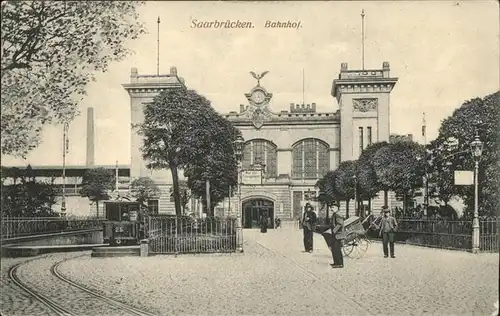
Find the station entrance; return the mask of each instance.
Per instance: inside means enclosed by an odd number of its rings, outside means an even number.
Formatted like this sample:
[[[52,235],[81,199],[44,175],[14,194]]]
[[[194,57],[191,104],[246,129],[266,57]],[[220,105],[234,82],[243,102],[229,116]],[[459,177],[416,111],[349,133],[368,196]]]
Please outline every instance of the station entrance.
[[[274,202],[267,199],[258,198],[249,200],[243,203],[242,208],[242,222],[243,228],[260,228],[260,220],[261,216],[266,216],[268,223],[268,228],[274,228]]]

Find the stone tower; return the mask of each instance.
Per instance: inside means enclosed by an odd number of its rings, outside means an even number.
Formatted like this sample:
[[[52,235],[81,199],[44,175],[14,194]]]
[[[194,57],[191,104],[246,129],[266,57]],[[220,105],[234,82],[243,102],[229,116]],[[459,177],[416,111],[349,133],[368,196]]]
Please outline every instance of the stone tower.
[[[331,95],[337,99],[340,110],[340,118],[341,122],[340,131],[340,161],[353,160],[359,157],[363,149],[373,143],[383,141],[389,141],[390,131],[390,93],[397,82],[398,78],[390,77],[390,68],[388,62],[383,62],[382,69],[360,70],[348,70],[348,63],[342,63],[339,77],[333,81]]]
[[[124,89],[128,92],[130,97],[131,119],[131,124],[133,125],[142,123],[144,119],[143,107],[145,103],[152,102],[153,98],[163,90],[171,88],[185,87],[184,78],[178,77],[176,67],[170,67],[170,74],[162,75],[139,75],[136,67],[131,69],[130,83],[123,85]],[[130,176],[131,180],[141,177],[151,177],[151,172],[147,169],[140,149],[143,143],[142,137],[138,134],[136,128],[131,128],[131,159]]]

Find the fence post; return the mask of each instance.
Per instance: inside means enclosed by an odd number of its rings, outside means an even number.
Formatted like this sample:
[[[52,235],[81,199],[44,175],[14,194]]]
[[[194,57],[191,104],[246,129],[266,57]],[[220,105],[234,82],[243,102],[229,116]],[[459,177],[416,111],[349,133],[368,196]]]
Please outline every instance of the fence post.
[[[149,253],[149,240],[147,239],[142,239],[140,245],[140,256],[143,257],[148,257]]]
[[[236,225],[236,251],[242,253],[243,251],[243,231],[242,227],[241,216],[239,215],[237,216]]]

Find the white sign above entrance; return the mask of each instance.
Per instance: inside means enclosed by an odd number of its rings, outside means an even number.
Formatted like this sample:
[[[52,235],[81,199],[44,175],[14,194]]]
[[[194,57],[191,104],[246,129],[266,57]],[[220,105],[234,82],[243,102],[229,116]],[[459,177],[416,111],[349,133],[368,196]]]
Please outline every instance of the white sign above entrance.
[[[262,171],[260,170],[244,170],[246,171],[242,171],[242,183],[246,185],[262,185]]]

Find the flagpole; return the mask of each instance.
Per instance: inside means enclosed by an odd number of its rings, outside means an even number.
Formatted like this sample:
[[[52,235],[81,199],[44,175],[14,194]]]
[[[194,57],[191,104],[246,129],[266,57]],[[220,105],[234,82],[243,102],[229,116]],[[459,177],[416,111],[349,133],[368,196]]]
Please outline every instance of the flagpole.
[[[366,69],[365,68],[364,62],[365,58],[364,47],[364,41],[365,37],[364,32],[364,15],[365,17],[364,9],[363,9],[361,14],[362,20],[362,70]]]
[[[158,15],[157,24],[157,76],[159,76],[159,52],[160,48],[159,43],[159,30],[160,22],[160,18]]]

